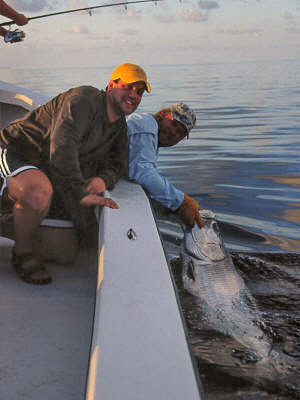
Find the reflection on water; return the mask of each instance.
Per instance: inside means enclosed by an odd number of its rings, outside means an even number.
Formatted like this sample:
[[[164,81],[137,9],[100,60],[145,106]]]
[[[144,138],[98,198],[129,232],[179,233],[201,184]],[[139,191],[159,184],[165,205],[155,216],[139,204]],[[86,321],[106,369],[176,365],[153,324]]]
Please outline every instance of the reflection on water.
[[[259,64],[251,63],[226,65],[223,71],[219,66],[213,66],[210,74],[204,65],[197,68],[189,67],[189,75],[197,82],[198,100],[195,94],[186,100],[196,109],[197,123],[190,140],[181,142],[176,148],[162,149],[159,164],[160,170],[175,184],[183,190],[196,198],[202,208],[212,209],[221,221],[239,226],[264,238],[264,243],[245,243],[245,247],[261,251],[279,250],[300,251],[299,207],[300,203],[299,187],[300,143],[299,138],[300,116],[296,109],[299,105],[297,92],[286,79],[300,62],[298,61],[289,66],[283,61],[274,68],[272,63]],[[230,240],[227,244],[233,249],[240,249],[240,243]],[[300,89],[300,76],[296,74],[295,87]],[[202,91],[209,95],[204,99],[201,95]],[[208,86],[214,93],[207,93]],[[218,75],[218,86],[214,84]],[[178,90],[182,93],[179,82]]]
[[[300,175],[287,175],[283,176],[268,176],[267,178],[272,180],[275,183],[286,184],[292,186],[294,186],[300,188]],[[299,170],[300,168],[300,167],[298,168]],[[263,175],[262,178],[264,178]],[[298,140],[299,142],[299,137]],[[298,198],[299,200],[299,195]]]
[[[300,72],[300,60],[278,60],[274,62],[216,63],[206,63],[195,65],[154,65],[145,66],[152,89],[151,95],[145,94],[140,107],[141,111],[153,112],[174,102],[186,102],[196,111],[197,123],[188,140],[183,141],[173,148],[161,149],[159,160],[159,168],[176,186],[197,199],[202,208],[212,209],[218,217],[219,221],[239,227],[264,239],[264,241],[244,243],[244,248],[262,251],[280,250],[291,251],[300,251],[299,211],[300,201],[299,189],[300,185],[300,143],[299,139],[300,121],[299,106]],[[87,84],[105,88],[113,67],[74,68],[28,69],[0,68],[0,79],[52,96],[59,92],[78,85]],[[239,249],[241,244],[238,236],[224,239],[231,249]]]
[[[300,181],[300,143],[299,139],[300,121],[299,107],[300,69],[300,60],[279,60],[275,62],[211,63],[192,65],[154,65],[145,66],[152,89],[151,95],[145,94],[139,109],[143,111],[153,112],[174,102],[186,102],[196,111],[197,123],[188,140],[183,141],[173,148],[161,149],[159,160],[159,168],[175,185],[198,200],[201,207],[213,210],[221,221],[232,224],[263,237],[265,241],[244,243],[245,248],[263,251],[279,250],[300,251],[299,211],[300,199],[299,191]],[[28,69],[0,68],[0,79],[52,96],[59,92],[78,85],[87,84],[105,88],[113,67],[81,68]],[[239,249],[241,244],[239,238],[230,237],[230,249]]]

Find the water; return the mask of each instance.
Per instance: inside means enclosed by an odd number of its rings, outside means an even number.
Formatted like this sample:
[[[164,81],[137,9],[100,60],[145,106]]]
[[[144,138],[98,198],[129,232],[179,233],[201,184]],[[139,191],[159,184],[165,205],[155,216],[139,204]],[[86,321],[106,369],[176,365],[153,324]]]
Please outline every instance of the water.
[[[264,333],[264,343],[270,343],[272,351],[266,361],[252,362],[253,352],[244,346],[232,336],[223,334],[206,323],[205,310],[200,306],[198,297],[188,295],[182,287],[181,274],[182,265],[180,259],[174,258],[171,263],[177,286],[193,352],[197,362],[201,378],[206,394],[206,400],[293,400],[300,399],[300,314],[299,310],[300,304],[299,278],[300,270],[300,254],[276,253],[247,254],[233,252],[232,256],[236,268],[255,300],[260,317],[259,327]],[[243,359],[250,354],[250,362]]]
[[[179,188],[196,199],[202,208],[212,209],[228,233],[224,240],[230,250],[299,252],[300,248],[300,96],[300,60],[281,60],[276,62],[210,63],[194,65],[154,65],[144,66],[153,89],[150,95],[145,94],[140,107],[141,111],[153,112],[170,103],[184,101],[194,108],[197,116],[197,123],[188,140],[183,141],[173,148],[162,149],[159,160],[159,169]],[[90,84],[100,88],[105,87],[113,67],[88,68],[26,69],[0,69],[0,79],[52,96],[68,88],[83,84]],[[175,235],[180,235],[176,226],[169,224],[166,229]]]
[[[153,65],[145,66],[152,88],[151,95],[145,94],[140,107],[141,111],[154,112],[174,102],[186,102],[196,111],[197,123],[188,140],[184,140],[175,147],[161,150],[158,169],[179,188],[197,200],[202,208],[211,209],[217,216],[227,248],[234,253],[237,267],[265,315],[266,323],[277,339],[278,351],[289,355],[292,361],[290,382],[286,382],[286,390],[275,396],[277,383],[263,378],[263,372],[256,366],[242,366],[232,357],[231,349],[236,346],[232,339],[201,327],[201,310],[195,300],[180,289],[180,267],[173,269],[177,278],[181,301],[191,341],[208,398],[216,400],[255,399],[294,399],[300,393],[295,392],[295,377],[299,379],[300,330],[299,295],[300,256],[290,253],[300,253],[300,95],[300,59],[262,62],[228,63],[206,63],[195,65]],[[0,67],[0,79],[52,96],[71,87],[83,84],[90,84],[104,89],[114,66],[94,68],[20,69],[5,69]],[[179,225],[163,217],[159,223],[167,252],[170,260],[177,256],[182,232]],[[243,259],[241,254],[250,253],[255,258]]]

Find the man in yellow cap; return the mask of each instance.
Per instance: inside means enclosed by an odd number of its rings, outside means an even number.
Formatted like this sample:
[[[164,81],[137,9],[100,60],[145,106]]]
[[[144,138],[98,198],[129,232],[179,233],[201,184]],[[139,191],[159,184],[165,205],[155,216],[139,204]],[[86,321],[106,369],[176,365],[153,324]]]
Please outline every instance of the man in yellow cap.
[[[12,260],[17,272],[24,281],[35,284],[43,284],[51,282],[51,276],[33,252],[33,241],[41,222],[49,212],[51,204],[56,203],[64,210],[64,217],[70,218],[74,223],[80,239],[84,239],[88,230],[89,219],[84,211],[98,205],[119,208],[112,199],[102,197],[103,191],[112,189],[123,172],[127,150],[127,140],[125,115],[129,115],[136,110],[142,98],[144,91],[151,92],[145,71],[138,65],[126,63],[118,67],[112,74],[105,91],[89,86],[76,87],[60,94],[45,104],[26,114],[24,118],[14,121],[0,131],[0,206],[2,210],[4,206],[13,212],[15,243]]]

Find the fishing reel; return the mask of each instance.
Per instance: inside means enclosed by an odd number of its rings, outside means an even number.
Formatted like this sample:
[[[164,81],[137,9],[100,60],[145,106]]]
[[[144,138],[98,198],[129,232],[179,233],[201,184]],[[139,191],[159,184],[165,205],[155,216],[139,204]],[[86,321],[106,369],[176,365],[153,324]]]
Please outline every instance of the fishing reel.
[[[24,32],[19,30],[20,29],[16,29],[12,31],[10,30],[7,32],[4,38],[4,41],[7,43],[14,43],[23,41],[25,37],[25,33]]]

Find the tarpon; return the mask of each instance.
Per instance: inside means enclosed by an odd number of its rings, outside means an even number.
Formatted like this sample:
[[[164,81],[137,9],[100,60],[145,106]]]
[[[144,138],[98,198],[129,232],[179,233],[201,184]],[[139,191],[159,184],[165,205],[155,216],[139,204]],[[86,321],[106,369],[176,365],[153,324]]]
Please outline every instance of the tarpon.
[[[184,227],[185,233],[181,248],[182,268],[182,279],[184,289],[199,299],[201,305],[205,323],[212,328],[232,337],[249,350],[243,362],[255,362],[267,357],[272,347],[260,326],[260,317],[253,297],[247,288],[243,280],[236,270],[229,253],[226,249],[218,226],[215,214],[208,210],[201,210],[200,214],[206,224],[201,229],[196,223],[193,228]],[[238,348],[234,356],[240,357]]]

